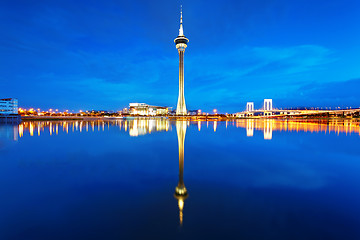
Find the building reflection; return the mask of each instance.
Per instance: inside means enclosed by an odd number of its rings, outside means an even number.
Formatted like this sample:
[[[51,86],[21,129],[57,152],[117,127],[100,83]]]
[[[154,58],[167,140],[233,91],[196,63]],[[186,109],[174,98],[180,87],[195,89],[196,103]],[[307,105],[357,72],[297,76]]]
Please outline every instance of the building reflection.
[[[18,141],[19,132],[18,125],[10,124],[0,124],[0,141],[1,139],[13,141]]]
[[[178,140],[179,162],[179,178],[178,185],[176,186],[174,195],[177,200],[178,200],[179,214],[179,220],[181,226],[183,222],[183,211],[185,199],[188,197],[187,189],[186,189],[183,178],[184,166],[184,146],[186,131],[187,126],[187,122],[185,121],[177,121],[176,123],[176,127]]]
[[[149,119],[143,118],[145,119],[135,119],[131,121],[129,121],[129,135],[132,136],[137,136],[142,135],[149,134],[153,132],[164,131],[169,131],[170,127],[170,123],[167,119],[163,118],[155,119]],[[127,127],[125,130],[126,131]]]

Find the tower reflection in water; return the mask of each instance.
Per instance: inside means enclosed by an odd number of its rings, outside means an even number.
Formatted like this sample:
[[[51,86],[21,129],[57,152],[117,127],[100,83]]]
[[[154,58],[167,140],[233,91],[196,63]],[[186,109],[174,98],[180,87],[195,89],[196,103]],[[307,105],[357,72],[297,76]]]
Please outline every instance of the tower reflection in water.
[[[79,120],[57,121],[25,121],[17,125],[0,125],[0,148],[3,142],[14,141],[29,137],[42,137],[48,135],[55,137],[62,134],[70,135],[77,132],[83,134],[94,132],[119,131],[128,132],[129,136],[136,137],[157,132],[163,132],[172,131],[172,126],[176,127],[178,140],[179,168],[179,180],[175,190],[174,196],[178,202],[180,227],[183,223],[183,217],[184,203],[188,196],[188,193],[184,183],[184,144],[187,127],[194,127],[201,131],[211,134],[223,133],[225,127],[229,127],[227,131],[235,130],[234,128],[242,128],[246,130],[246,137],[262,137],[266,140],[271,140],[274,136],[278,136],[281,134],[272,134],[276,132],[291,132],[295,134],[301,132],[328,134],[336,135],[343,134],[347,136],[356,135],[360,136],[360,123],[358,119],[338,119],[316,120],[285,120],[263,119],[237,119],[225,122],[209,121],[178,121],[171,121],[165,118],[147,119],[149,118],[138,118],[136,119],[131,119],[107,120],[103,119],[95,120]],[[209,123],[213,125],[213,129],[207,129]],[[206,128],[201,126],[206,123]]]
[[[179,217],[180,225],[182,225],[183,221],[183,214],[184,202],[185,200],[188,196],[187,190],[185,186],[183,178],[184,166],[184,146],[186,131],[187,126],[187,122],[185,121],[177,121],[176,124],[177,135],[178,139],[179,159],[179,179],[178,184],[175,189],[175,193],[174,195],[175,197],[178,201],[179,213]]]

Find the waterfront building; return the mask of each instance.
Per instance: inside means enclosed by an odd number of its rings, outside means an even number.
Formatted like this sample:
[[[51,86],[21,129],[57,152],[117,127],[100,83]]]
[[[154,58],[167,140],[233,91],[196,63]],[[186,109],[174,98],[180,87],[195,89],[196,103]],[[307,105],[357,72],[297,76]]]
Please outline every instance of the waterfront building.
[[[7,98],[3,99],[0,99],[0,114],[18,114],[18,100],[14,98]]]
[[[201,111],[200,113],[199,110],[189,110],[188,113],[191,117],[192,116],[200,115]]]
[[[146,116],[152,116],[163,115],[167,115],[169,110],[169,107],[155,106],[150,105],[145,103],[130,103],[129,106],[129,114],[133,115]]]
[[[20,115],[18,115],[18,100],[14,98],[6,98],[4,99],[0,99],[0,122],[10,123],[13,122],[19,122],[21,119]]]
[[[177,107],[176,111],[176,115],[187,115],[187,111],[185,102],[184,89],[184,53],[186,48],[189,41],[184,35],[182,21],[182,8],[181,10],[180,23],[179,34],[178,36],[174,41],[179,54],[179,93]]]

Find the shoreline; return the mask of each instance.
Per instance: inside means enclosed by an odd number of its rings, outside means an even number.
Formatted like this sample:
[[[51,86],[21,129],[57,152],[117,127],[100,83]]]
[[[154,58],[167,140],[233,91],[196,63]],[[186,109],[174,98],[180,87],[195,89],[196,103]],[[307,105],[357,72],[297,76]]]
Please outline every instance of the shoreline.
[[[115,120],[146,119],[154,119],[165,118],[171,120],[169,121],[176,120],[199,121],[217,121],[250,120],[276,120],[299,121],[322,121],[345,120],[351,120],[360,121],[360,117],[321,117],[290,117],[292,118],[286,117],[229,117],[221,115],[209,115],[207,116],[126,116],[120,117],[88,116],[22,116],[20,121],[70,121],[79,120],[83,121],[85,120],[89,121],[94,120]]]

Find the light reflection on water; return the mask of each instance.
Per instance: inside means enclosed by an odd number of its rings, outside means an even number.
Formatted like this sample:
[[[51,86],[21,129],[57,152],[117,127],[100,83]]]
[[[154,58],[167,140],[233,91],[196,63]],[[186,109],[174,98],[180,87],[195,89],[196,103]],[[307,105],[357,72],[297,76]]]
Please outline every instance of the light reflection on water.
[[[109,181],[105,188],[113,182],[120,181],[127,182],[121,190],[129,188],[128,195],[135,191],[138,195],[151,184],[159,185],[157,178],[167,179],[170,159],[178,158],[178,182],[171,182],[172,191],[167,189],[165,196],[174,195],[177,201],[177,225],[184,226],[188,239],[197,239],[204,233],[210,240],[213,233],[217,240],[227,231],[231,234],[240,234],[236,231],[240,228],[245,237],[255,235],[252,239],[269,239],[266,234],[277,232],[276,239],[289,239],[288,231],[297,234],[292,223],[292,218],[306,230],[298,239],[319,239],[323,236],[331,236],[331,231],[327,232],[327,224],[332,228],[344,220],[350,226],[360,224],[360,219],[356,218],[360,210],[357,206],[358,194],[348,190],[360,187],[356,171],[360,166],[355,160],[359,155],[356,148],[360,135],[359,122],[354,120],[308,121],[296,121],[241,119],[223,122],[211,121],[170,121],[164,118],[152,119],[139,118],[130,120],[115,120],[29,121],[16,125],[0,125],[0,141],[16,142],[19,147],[6,148],[7,152],[0,152],[2,172],[2,189],[10,188],[6,184],[13,174],[11,171],[17,172],[15,183],[33,181],[25,177],[32,171],[36,172],[44,167],[43,175],[47,174],[70,179],[63,185],[59,184],[58,177],[52,186],[42,186],[43,182],[34,184],[30,189],[30,198],[47,199],[46,191],[59,191],[61,195],[68,196],[65,200],[71,202],[75,193],[69,194],[69,188],[84,181],[92,187],[95,181],[93,175],[88,176],[89,169],[100,175],[100,182],[103,178]],[[82,145],[79,140],[87,141],[87,135],[99,144],[99,152],[94,153],[95,157],[87,153],[96,148],[90,144],[82,147],[86,151],[72,158],[74,151]],[[23,154],[18,149],[25,151],[39,146],[35,144],[46,144],[51,139],[61,139],[52,143],[42,156],[37,150],[34,157]],[[176,140],[163,139],[163,148],[157,147],[163,135],[177,135],[178,143],[177,153],[167,150]],[[345,234],[360,236],[357,230],[344,227],[335,233],[336,238]],[[82,166],[68,171],[72,174],[62,175],[64,169],[76,167],[76,165],[58,165],[57,161],[74,164],[83,157],[84,162],[77,163]],[[170,231],[167,224],[169,218],[160,215],[152,220],[161,222],[162,231]],[[13,187],[19,196],[30,188],[26,185]],[[111,198],[106,198],[103,203],[95,206],[110,212],[105,206],[109,203],[111,208]],[[257,237],[251,230],[257,223],[264,234]],[[305,224],[314,217],[313,223],[321,234],[315,234],[313,229]],[[8,206],[22,197],[5,201],[9,195],[4,196],[0,195]],[[165,166],[159,168],[159,172],[151,172],[158,161]],[[35,221],[41,221],[31,214],[32,205],[24,208]],[[65,146],[62,153],[56,152],[55,144]],[[353,139],[346,142],[334,142],[334,136],[343,139]],[[145,198],[134,208],[146,208]],[[146,179],[135,184],[138,172]],[[107,155],[118,148],[122,155]],[[7,166],[20,161],[20,169]],[[328,218],[334,220],[322,225],[318,223]],[[5,228],[4,219],[0,218],[0,229]],[[114,137],[114,133],[120,132],[124,138]],[[93,211],[86,207],[78,207],[85,212]],[[215,230],[204,231],[204,226],[210,226]],[[126,196],[120,195],[115,201],[122,201]],[[113,217],[100,215],[107,220],[112,221]],[[117,160],[109,167],[105,163]],[[176,204],[173,198],[169,210]],[[90,190],[83,190],[82,194],[87,195]],[[27,204],[20,201],[16,207]],[[149,217],[144,210],[144,215],[138,214],[142,217]],[[122,223],[128,227],[135,227],[128,223]],[[101,175],[105,168],[109,173]],[[19,214],[15,218],[21,219],[23,215]],[[343,185],[350,187],[346,192]],[[11,211],[7,216],[16,215]],[[157,139],[152,143],[146,140]],[[86,182],[87,177],[91,179],[90,183]],[[203,208],[211,211],[198,211]],[[116,227],[111,234],[118,232]],[[96,211],[91,217],[99,215]],[[33,146],[31,140],[37,140]],[[341,164],[335,161],[341,158]],[[316,212],[315,218],[310,212]],[[317,148],[312,146],[321,143]],[[87,164],[93,166],[86,169]],[[63,211],[71,211],[67,207]],[[172,236],[169,232],[164,236]],[[343,200],[336,199],[339,195]],[[221,197],[223,193],[227,200]],[[92,202],[88,198],[85,202]]]
[[[37,135],[40,136],[42,132],[47,132],[51,135],[59,133],[59,130],[67,133],[72,132],[93,131],[102,131],[109,130],[110,126],[115,126],[119,129],[129,133],[129,135],[135,137],[155,132],[168,131],[172,129],[171,121],[164,118],[152,119],[141,118],[129,120],[99,120],[59,121],[29,121],[23,122],[17,126],[13,124],[10,131],[9,126],[1,128],[8,129],[0,131],[0,135],[10,136],[8,132],[12,133],[10,138],[17,140],[17,135],[21,138],[26,132],[31,136]],[[250,137],[254,136],[254,130],[263,132],[264,139],[271,140],[274,131],[303,132],[320,133],[328,134],[333,133],[338,134],[356,134],[360,135],[360,128],[358,120],[336,120],[322,121],[286,120],[264,119],[239,119],[225,122],[226,129],[230,125],[246,129],[246,136]],[[207,129],[211,123],[214,132],[218,131],[218,121],[188,121],[187,124],[197,125],[199,132],[202,128],[202,125],[206,124]]]
[[[160,118],[158,119],[144,119],[122,120],[80,120],[76,121],[72,120],[62,121],[29,121],[23,122],[17,126],[14,125],[13,128],[18,128],[19,136],[20,138],[23,137],[24,133],[28,133],[30,136],[34,136],[36,133],[39,137],[42,132],[47,132],[51,135],[59,133],[59,130],[68,134],[70,132],[87,132],[104,131],[109,130],[110,126],[114,126],[123,131],[128,132],[130,136],[134,136],[134,137],[153,133],[151,132],[167,131],[171,130],[171,123],[166,119]]]

